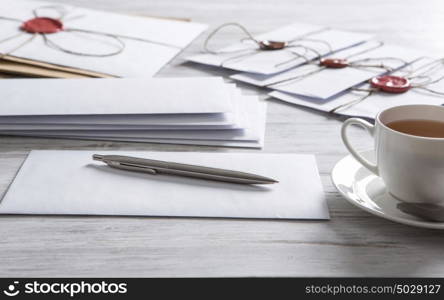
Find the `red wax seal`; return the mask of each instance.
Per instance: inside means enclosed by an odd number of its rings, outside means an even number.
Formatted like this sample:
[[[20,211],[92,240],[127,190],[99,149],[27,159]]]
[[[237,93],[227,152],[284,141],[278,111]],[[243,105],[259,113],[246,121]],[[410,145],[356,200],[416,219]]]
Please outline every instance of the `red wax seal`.
[[[275,41],[268,40],[264,40],[259,42],[259,46],[261,50],[279,50],[284,48],[287,47],[288,43],[287,42]]]
[[[405,92],[409,90],[411,86],[410,82],[407,78],[398,76],[384,75],[385,76],[380,76],[372,78],[370,82],[372,86],[381,90],[385,92],[392,93],[401,93]]]
[[[59,20],[51,18],[45,17],[37,17],[27,21],[22,24],[21,29],[29,33],[35,33],[46,34],[55,33],[63,30],[63,23]]]
[[[344,68],[348,66],[349,64],[347,60],[345,59],[326,58],[324,58],[320,60],[320,65],[329,68]]]

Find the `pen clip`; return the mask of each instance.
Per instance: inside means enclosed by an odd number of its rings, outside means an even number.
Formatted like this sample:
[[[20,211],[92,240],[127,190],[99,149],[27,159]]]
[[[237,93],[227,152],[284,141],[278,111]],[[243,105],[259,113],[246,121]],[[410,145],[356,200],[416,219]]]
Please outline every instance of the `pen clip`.
[[[151,167],[137,164],[125,163],[113,161],[105,161],[107,160],[103,161],[112,167],[113,167],[125,170],[143,172],[148,173],[153,175],[157,174],[157,171]]]

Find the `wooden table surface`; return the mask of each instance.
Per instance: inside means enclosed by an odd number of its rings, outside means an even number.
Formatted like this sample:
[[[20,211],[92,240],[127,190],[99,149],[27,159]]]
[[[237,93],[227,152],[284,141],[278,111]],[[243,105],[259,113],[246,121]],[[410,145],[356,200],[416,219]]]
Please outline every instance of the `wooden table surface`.
[[[266,98],[264,90],[241,85],[246,93],[258,94],[269,103],[265,147],[261,150],[249,150],[207,147],[110,142],[81,141],[11,137],[0,138],[0,193],[6,189],[30,149],[76,149],[180,151],[203,151],[222,152],[231,151],[311,153],[316,155],[331,215],[331,221],[289,221],[175,218],[33,216],[0,216],[0,276],[194,276],[444,276],[444,232],[410,227],[375,217],[351,205],[338,194],[330,181],[329,174],[335,163],[347,153],[340,140],[339,129],[342,121],[333,117]],[[188,18],[214,26],[229,21],[241,22],[256,33],[292,22],[308,22],[374,34],[386,42],[408,47],[413,46],[437,55],[444,49],[443,28],[444,3],[440,0],[419,1],[415,0],[330,0],[274,0],[134,0],[130,1],[110,0],[64,0],[63,2],[127,13]],[[204,34],[157,76],[207,76],[228,75],[230,72],[183,62],[183,57],[201,50]],[[371,147],[370,138],[361,131],[355,131],[354,142],[364,148]],[[235,39],[237,33],[229,31],[220,36],[216,44],[226,43]]]

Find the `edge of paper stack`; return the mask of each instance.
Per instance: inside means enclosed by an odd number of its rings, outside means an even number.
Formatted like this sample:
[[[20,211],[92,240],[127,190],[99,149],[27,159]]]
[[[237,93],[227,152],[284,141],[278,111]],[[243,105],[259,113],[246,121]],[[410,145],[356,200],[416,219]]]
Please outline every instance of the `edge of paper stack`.
[[[261,148],[264,143],[266,112],[266,102],[259,100],[257,96],[243,95],[235,85],[226,83],[219,77],[196,77],[188,78],[93,79],[9,79],[0,81],[0,99],[8,99],[8,103],[2,102],[0,106],[0,135],[6,135],[76,139],[141,142],[172,144],[186,144],[233,147]]]

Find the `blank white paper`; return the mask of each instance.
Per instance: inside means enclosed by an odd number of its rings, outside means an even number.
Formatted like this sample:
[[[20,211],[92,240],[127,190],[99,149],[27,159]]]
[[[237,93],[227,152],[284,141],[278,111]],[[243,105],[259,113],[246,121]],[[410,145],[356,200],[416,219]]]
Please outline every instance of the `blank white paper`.
[[[214,77],[197,77],[195,78],[159,78],[103,79],[6,79],[0,81],[0,116],[75,115],[104,115],[115,114],[120,115],[133,114],[137,115],[144,114],[176,114],[199,113],[215,113],[232,112],[234,108],[231,96],[232,86],[224,83],[222,78]]]
[[[307,219],[328,219],[329,215],[314,156],[293,154],[225,153],[161,152],[48,151],[31,151],[0,204],[0,213],[7,214],[117,215],[144,216],[215,217],[240,218]],[[230,169],[258,174],[276,179],[280,183],[269,185],[243,185],[172,176],[144,174],[113,169],[101,163],[93,161],[91,157],[93,153],[127,155]]]

